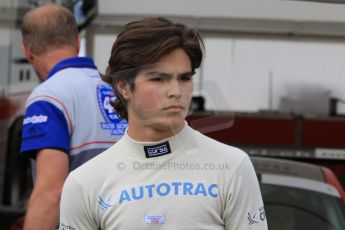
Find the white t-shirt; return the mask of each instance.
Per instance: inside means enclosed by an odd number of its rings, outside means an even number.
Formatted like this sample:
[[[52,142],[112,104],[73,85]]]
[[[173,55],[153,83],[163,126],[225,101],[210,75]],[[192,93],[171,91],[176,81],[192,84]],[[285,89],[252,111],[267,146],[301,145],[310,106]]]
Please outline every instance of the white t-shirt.
[[[65,230],[69,229],[82,230],[147,229],[179,230],[184,229],[225,229],[240,230],[244,229],[267,230],[267,224],[260,190],[255,172],[247,154],[236,148],[218,142],[205,136],[186,125],[184,129],[178,134],[168,139],[153,143],[135,142],[127,134],[109,149],[70,173],[65,183],[61,200],[60,219],[60,229]]]

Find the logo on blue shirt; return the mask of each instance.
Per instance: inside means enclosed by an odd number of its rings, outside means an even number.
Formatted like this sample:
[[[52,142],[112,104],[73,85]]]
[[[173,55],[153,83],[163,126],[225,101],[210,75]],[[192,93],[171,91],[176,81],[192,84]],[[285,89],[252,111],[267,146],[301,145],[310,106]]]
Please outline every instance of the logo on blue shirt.
[[[105,85],[98,85],[97,89],[98,103],[105,121],[100,124],[102,129],[106,129],[109,130],[112,135],[122,135],[124,134],[127,127],[127,122],[126,120],[120,119],[110,102],[115,100],[115,96],[111,86]]]

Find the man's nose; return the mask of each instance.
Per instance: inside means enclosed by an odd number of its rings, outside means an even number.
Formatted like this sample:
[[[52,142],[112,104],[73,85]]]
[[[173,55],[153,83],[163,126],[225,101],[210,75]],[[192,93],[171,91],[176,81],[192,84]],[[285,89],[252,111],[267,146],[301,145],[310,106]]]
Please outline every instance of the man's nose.
[[[181,97],[181,89],[180,82],[176,79],[172,79],[169,81],[168,88],[168,97],[175,97],[177,98]]]

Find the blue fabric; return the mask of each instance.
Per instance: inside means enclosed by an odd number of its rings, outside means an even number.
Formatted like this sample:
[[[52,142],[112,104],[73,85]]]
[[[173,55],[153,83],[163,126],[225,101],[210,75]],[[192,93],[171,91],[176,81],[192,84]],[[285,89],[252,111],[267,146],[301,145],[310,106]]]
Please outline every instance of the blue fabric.
[[[49,73],[47,78],[49,78],[59,71],[63,69],[72,67],[73,68],[86,68],[97,69],[92,59],[87,57],[75,57],[71,58],[65,59],[55,65],[51,71]]]
[[[24,153],[30,150],[30,154],[33,158],[39,149],[49,148],[58,149],[68,153],[70,148],[70,138],[68,128],[68,124],[62,112],[57,107],[50,103],[45,101],[37,101],[29,106],[27,109],[23,124],[22,142],[21,149],[21,153]]]

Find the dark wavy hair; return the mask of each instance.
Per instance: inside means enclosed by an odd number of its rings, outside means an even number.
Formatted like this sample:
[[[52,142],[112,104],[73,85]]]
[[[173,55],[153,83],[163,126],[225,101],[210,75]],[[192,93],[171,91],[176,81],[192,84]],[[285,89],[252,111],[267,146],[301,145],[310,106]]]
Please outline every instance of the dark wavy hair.
[[[112,48],[106,71],[102,76],[102,79],[113,87],[117,99],[111,104],[122,119],[128,119],[127,106],[127,102],[117,90],[116,86],[119,81],[126,81],[131,87],[132,92],[135,88],[134,81],[138,73],[143,67],[154,63],[163,56],[169,54],[177,48],[182,48],[186,52],[190,59],[193,73],[196,68],[199,68],[203,57],[204,46],[201,37],[197,31],[179,23],[174,23],[162,17],[156,18],[146,18],[128,23],[119,34]]]

